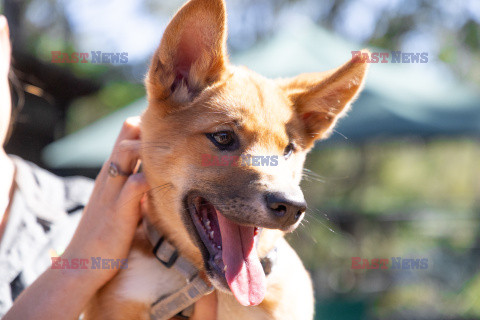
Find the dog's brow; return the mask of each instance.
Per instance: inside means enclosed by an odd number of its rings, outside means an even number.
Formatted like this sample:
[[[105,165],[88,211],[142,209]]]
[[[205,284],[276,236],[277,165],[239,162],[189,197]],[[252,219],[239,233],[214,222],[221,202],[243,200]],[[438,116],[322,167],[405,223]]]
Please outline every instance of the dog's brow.
[[[230,119],[228,120],[221,120],[216,122],[215,125],[232,125],[236,127],[240,130],[244,127],[238,119]]]

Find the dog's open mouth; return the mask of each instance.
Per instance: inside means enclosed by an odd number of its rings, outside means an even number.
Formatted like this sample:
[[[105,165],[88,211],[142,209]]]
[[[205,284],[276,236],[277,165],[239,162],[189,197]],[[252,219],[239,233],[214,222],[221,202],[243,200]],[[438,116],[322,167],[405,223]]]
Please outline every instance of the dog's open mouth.
[[[190,200],[189,207],[189,211],[200,238],[208,252],[208,263],[213,272],[219,276],[224,277],[230,289],[240,303],[246,306],[257,305],[263,301],[266,290],[266,280],[264,272],[256,251],[256,242],[258,238],[259,229],[257,227],[245,226],[240,225],[228,219],[209,202],[205,199],[197,196]]]

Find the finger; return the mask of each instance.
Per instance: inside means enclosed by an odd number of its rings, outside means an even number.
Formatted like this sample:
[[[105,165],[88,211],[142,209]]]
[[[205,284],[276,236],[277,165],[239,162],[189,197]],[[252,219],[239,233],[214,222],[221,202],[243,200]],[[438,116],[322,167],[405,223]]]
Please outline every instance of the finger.
[[[4,15],[0,15],[0,75],[2,78],[7,76],[10,65],[10,59],[11,49],[9,37],[9,30],[7,20]]]
[[[140,135],[140,117],[131,117],[126,119],[123,124],[120,132],[113,147],[112,153],[107,161],[103,165],[98,177],[103,176],[102,178],[105,179],[107,175],[110,164],[111,161],[115,161],[115,159],[112,159],[112,155],[119,152],[119,147],[123,140],[135,140],[139,139]],[[121,170],[123,168],[118,168]]]
[[[102,170],[106,170],[107,177],[103,186],[105,195],[108,199],[119,194],[120,191],[129,177],[134,171],[139,160],[140,142],[139,140],[124,140],[119,143],[114,151],[113,151],[109,161],[104,166]],[[109,169],[112,164],[118,171],[118,175],[113,176]]]
[[[129,175],[133,173],[138,161],[140,157],[140,150],[141,144],[140,140],[122,140],[117,146],[110,156],[110,161],[114,162],[123,173],[127,173]]]
[[[117,202],[119,206],[117,211],[119,215],[118,218],[123,219],[132,219],[137,223],[141,216],[141,209],[142,199],[147,191],[150,189],[148,184],[143,173],[138,173],[130,176],[126,182],[118,197]]]
[[[125,120],[122,126],[121,130],[117,139],[115,145],[119,143],[123,140],[128,140],[139,139],[140,135],[140,119],[139,115],[134,117],[130,117]]]
[[[110,198],[118,193],[123,186],[127,178],[119,176],[115,177],[117,181],[112,184],[110,183],[109,172],[110,165],[112,161],[117,166],[119,170],[127,173],[131,173],[130,167],[130,163],[135,161],[131,159],[138,159],[138,154],[139,146],[135,148],[130,145],[134,143],[126,142],[121,142],[125,140],[135,140],[139,139],[140,133],[140,117],[130,117],[125,120],[119,135],[114,145],[112,153],[107,161],[103,165],[97,177],[95,189]],[[117,155],[115,160],[112,155]],[[123,162],[120,165],[117,161]]]

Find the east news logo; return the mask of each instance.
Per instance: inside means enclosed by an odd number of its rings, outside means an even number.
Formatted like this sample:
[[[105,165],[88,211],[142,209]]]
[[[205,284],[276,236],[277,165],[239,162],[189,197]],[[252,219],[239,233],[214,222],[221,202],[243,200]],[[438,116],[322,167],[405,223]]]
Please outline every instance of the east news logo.
[[[81,63],[104,64],[124,64],[128,63],[128,52],[123,52],[119,53],[111,52],[91,51],[90,53],[86,52],[73,52],[71,55],[65,52],[57,51],[51,51],[52,58],[51,63]]]
[[[363,259],[359,257],[352,257],[351,260],[352,262],[351,269],[390,269],[405,270],[428,269],[428,258],[417,259],[396,257],[381,259]],[[391,266],[389,266],[390,260],[391,262]]]
[[[382,52],[372,52],[370,53],[358,51],[351,51],[352,58],[360,57],[359,62],[364,63],[428,63],[429,59],[428,56],[428,52],[404,52],[400,51]]]

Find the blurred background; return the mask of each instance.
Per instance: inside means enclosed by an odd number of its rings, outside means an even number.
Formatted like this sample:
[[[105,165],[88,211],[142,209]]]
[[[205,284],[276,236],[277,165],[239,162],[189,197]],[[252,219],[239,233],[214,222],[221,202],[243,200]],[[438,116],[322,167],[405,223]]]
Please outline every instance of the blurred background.
[[[371,63],[365,89],[347,118],[342,120],[331,138],[318,144],[308,159],[303,187],[310,207],[303,225],[288,237],[311,273],[316,288],[316,319],[480,319],[480,103],[480,0],[458,0],[227,0],[229,19],[229,51],[233,63],[245,65],[268,77],[287,77],[300,73],[332,69],[351,58],[351,52],[366,47],[375,52],[399,51],[428,54],[428,63]],[[143,80],[151,57],[171,16],[182,4],[184,0],[131,0],[127,1],[61,0],[2,0],[0,10],[9,20],[13,45],[13,63],[22,84],[16,95],[23,101],[17,109],[17,124],[6,150],[61,175],[79,174],[94,177],[108,154],[123,120],[128,116],[141,113],[146,104]],[[129,53],[126,64],[52,63],[52,51]],[[390,260],[388,269],[352,269],[352,257]],[[428,259],[427,269],[392,269],[392,257],[406,259]]]

